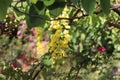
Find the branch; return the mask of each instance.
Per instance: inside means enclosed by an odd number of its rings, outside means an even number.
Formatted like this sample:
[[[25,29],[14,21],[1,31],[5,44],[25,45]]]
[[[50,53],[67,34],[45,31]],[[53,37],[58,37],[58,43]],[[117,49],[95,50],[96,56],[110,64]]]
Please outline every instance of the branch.
[[[61,17],[53,19],[45,18],[43,16],[30,14],[19,10],[18,8],[14,7],[12,8],[17,11],[18,11],[18,12],[26,15],[30,17],[37,18],[38,18],[49,21],[58,20],[68,20],[79,19],[83,17],[83,16],[87,16],[85,15],[83,15],[79,17],[76,17],[76,16],[79,12],[80,11],[82,10],[80,9],[78,9],[72,17],[68,18],[59,18]]]
[[[78,9],[72,17],[68,18],[59,18],[61,17],[53,19],[54,20],[69,20],[80,19],[86,16],[88,16],[88,14],[84,14],[80,16],[78,16],[76,15],[80,12],[78,11],[81,11],[81,9]]]
[[[69,6],[73,7],[73,8],[77,9],[77,5],[76,7],[73,3],[69,2],[68,5]]]
[[[21,13],[34,18],[38,18],[46,20],[51,21],[50,19],[46,18],[43,17],[39,15],[35,15],[31,14],[21,11],[15,7],[13,7],[13,9]]]
[[[44,67],[44,66],[43,64],[40,68],[35,74],[32,79],[32,80],[36,80],[35,79],[42,70]]]
[[[45,66],[41,63],[43,62],[38,62],[38,64],[34,65],[33,66],[33,70],[31,71],[32,70],[27,71],[30,72],[30,75],[29,75],[31,79],[31,80],[35,80],[36,78],[43,69],[44,67]]]
[[[120,11],[119,7],[120,9],[120,4],[114,4],[113,7],[112,5],[110,9],[117,13],[119,15],[120,15]]]
[[[14,7],[12,8],[17,11],[30,17],[38,18],[49,21],[58,20],[70,20],[71,21],[75,19],[80,19],[86,16],[88,16],[88,14],[84,14],[81,16],[77,16],[77,15],[81,10],[82,9],[78,8],[77,9],[73,16],[69,18],[59,18],[51,19],[42,17],[44,16],[30,14],[19,10],[18,8]],[[119,15],[120,15],[120,10],[117,8],[120,8],[120,4],[116,4],[110,7],[110,9],[114,11]],[[102,12],[101,10],[94,12],[94,14],[98,14]],[[76,8],[75,6],[71,4],[71,6],[75,7]]]
[[[79,67],[75,76],[75,80],[77,80],[78,74],[79,74],[82,67],[83,67],[84,62],[85,61],[81,62]]]
[[[105,22],[110,26],[112,26],[116,28],[120,29],[120,24],[111,22],[109,21]]]
[[[77,78],[82,66],[80,66],[75,76],[75,80],[77,80]]]

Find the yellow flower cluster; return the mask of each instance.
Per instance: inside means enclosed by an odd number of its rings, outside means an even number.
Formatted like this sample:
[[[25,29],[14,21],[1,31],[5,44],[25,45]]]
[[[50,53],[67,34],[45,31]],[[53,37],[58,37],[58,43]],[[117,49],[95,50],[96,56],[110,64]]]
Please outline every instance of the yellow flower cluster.
[[[49,48],[51,55],[52,53],[52,57],[55,59],[61,59],[62,57],[66,57],[67,56],[66,51],[67,48],[69,47],[68,44],[71,38],[69,34],[69,31],[70,27],[68,23],[68,20],[58,20],[54,21],[55,20],[51,21],[51,24],[49,30],[50,31],[54,33],[50,36],[50,44],[49,42],[50,50]],[[64,18],[62,17],[67,18],[68,18],[68,10],[66,6],[65,9],[64,9],[62,14],[59,16],[57,17],[62,18]]]
[[[45,52],[43,51],[45,51],[44,47],[45,45],[41,42],[42,40],[42,34],[41,36],[42,32],[42,29],[40,27],[36,27],[35,30],[36,35],[35,33],[36,45],[36,54],[37,58],[40,58]]]
[[[42,30],[38,27],[33,28],[35,29],[35,37],[37,41],[38,42],[42,40],[41,34],[42,32]]]

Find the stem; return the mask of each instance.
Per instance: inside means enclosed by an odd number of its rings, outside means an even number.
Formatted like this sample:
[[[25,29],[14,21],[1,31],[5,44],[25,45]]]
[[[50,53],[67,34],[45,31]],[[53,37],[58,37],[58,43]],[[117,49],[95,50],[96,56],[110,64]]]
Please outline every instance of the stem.
[[[114,23],[110,21],[105,22],[110,26],[112,26],[116,28],[120,29],[120,24],[118,23]]]
[[[88,16],[88,14],[84,14],[81,16],[77,16],[77,14],[82,10],[79,8],[78,7],[75,13],[72,17],[68,18],[59,18],[51,19],[42,17],[44,16],[30,14],[19,10],[17,7],[12,6],[14,10],[15,10],[30,17],[38,18],[49,21],[58,20],[69,20],[80,19],[86,16]],[[112,6],[111,5],[110,9],[117,13],[119,16],[120,14],[120,9],[119,11],[120,4],[116,4]],[[102,12],[101,10],[99,11],[94,12],[94,14],[98,14]],[[72,6],[73,6],[73,5],[72,4]],[[75,7],[75,6],[74,5],[74,7]]]
[[[119,7],[120,9],[120,4],[114,4],[113,7],[112,5],[110,9],[117,13],[119,15],[120,15],[120,11]]]
[[[35,15],[24,12],[19,10],[18,8],[14,7],[13,8],[13,9],[21,13],[31,17],[38,18],[45,20],[52,21],[50,19],[46,18],[43,17],[39,15]]]
[[[35,79],[42,70],[44,67],[44,66],[43,64],[40,68],[35,74],[32,79],[32,80],[36,80]]]
[[[75,76],[75,80],[77,80],[78,75],[82,66],[80,66]]]

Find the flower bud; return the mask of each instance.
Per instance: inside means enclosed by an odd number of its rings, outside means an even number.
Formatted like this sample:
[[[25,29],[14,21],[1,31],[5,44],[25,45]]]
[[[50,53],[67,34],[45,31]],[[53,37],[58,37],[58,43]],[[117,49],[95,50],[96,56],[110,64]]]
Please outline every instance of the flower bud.
[[[107,49],[103,46],[101,46],[97,48],[98,51],[105,52],[106,50]]]

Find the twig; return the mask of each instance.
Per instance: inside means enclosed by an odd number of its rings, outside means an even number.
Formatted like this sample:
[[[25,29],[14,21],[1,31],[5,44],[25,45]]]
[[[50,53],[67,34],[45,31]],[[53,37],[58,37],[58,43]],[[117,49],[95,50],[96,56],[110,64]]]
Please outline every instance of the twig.
[[[73,8],[77,9],[77,8],[73,3],[69,2],[68,5],[69,6],[73,7]]]
[[[77,72],[75,76],[75,80],[77,80],[78,75],[84,63],[84,62],[85,61],[81,62],[80,67],[79,67]]]
[[[13,7],[13,9],[21,13],[31,17],[38,18],[46,20],[51,21],[50,19],[46,18],[43,17],[39,15],[35,15],[31,14],[21,11],[15,7]]]
[[[77,9],[73,16],[69,18],[58,18],[52,19],[46,18],[40,15],[37,15],[31,14],[21,11],[17,8],[13,6],[13,9],[17,11],[30,17],[38,18],[49,21],[58,20],[67,20],[71,21],[75,19],[80,19],[86,16],[88,16],[88,14],[84,14],[80,16],[77,16],[77,15],[81,10],[82,9],[78,8],[75,6],[71,4],[69,4]],[[116,4],[112,6],[111,5],[110,9],[117,13],[119,16],[120,14],[120,9],[119,11],[120,5],[120,4]],[[98,14],[102,12],[102,10],[101,10],[94,12],[94,14]]]
[[[82,66],[81,65],[77,72],[75,76],[75,80],[77,80],[78,75]]]
[[[42,70],[44,67],[44,66],[43,64],[40,68],[35,74],[32,79],[32,80],[36,80],[35,79]]]
[[[119,7],[120,9],[120,4],[116,4],[112,6],[111,7],[110,9],[117,13],[119,15],[120,15],[120,11]]]
[[[15,7],[12,8],[17,11],[30,17],[38,18],[49,21],[58,20],[68,20],[79,19],[88,15],[83,15],[79,17],[76,17],[76,16],[81,9],[78,9],[74,15],[72,17],[68,18],[59,18],[61,17],[53,19],[45,18],[39,15],[35,15],[31,14],[21,11]]]
[[[71,18],[71,23],[76,16],[77,16],[80,11],[82,11],[80,8],[76,10],[76,11]]]
[[[120,29],[120,24],[111,22],[112,21],[110,21],[105,22],[109,25],[114,27]]]

